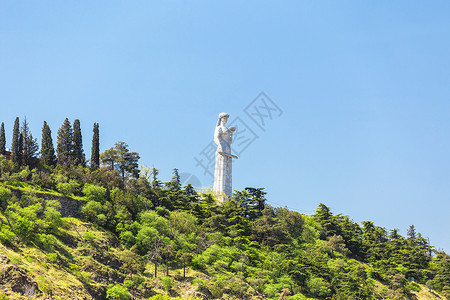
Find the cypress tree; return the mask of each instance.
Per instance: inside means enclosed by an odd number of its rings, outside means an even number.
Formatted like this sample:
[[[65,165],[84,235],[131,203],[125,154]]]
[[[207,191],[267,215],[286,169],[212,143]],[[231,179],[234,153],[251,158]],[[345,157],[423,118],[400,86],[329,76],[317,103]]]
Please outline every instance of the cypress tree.
[[[41,162],[46,165],[54,165],[55,163],[55,152],[51,135],[51,131],[46,121],[44,121],[44,124],[42,129],[42,133],[41,154]]]
[[[17,161],[19,165],[22,165],[23,151],[23,134],[21,133],[19,133],[18,146],[18,150]]]
[[[84,166],[84,157],[82,141],[82,137],[80,125],[80,120],[76,119],[73,124],[73,155],[75,164],[83,164]]]
[[[93,169],[97,169],[99,166],[100,159],[99,144],[99,125],[98,123],[94,123],[93,132],[92,144],[91,155],[91,168]]]
[[[57,135],[57,149],[56,147],[57,155],[57,160],[59,164],[67,164],[71,163],[72,148],[73,146],[72,138],[73,136],[72,127],[67,117],[59,129]]]
[[[0,130],[0,155],[4,155],[6,150],[6,139],[5,134],[4,123],[2,122]]]
[[[11,160],[16,163],[20,163],[21,161],[21,153],[19,150],[20,146],[19,135],[20,134],[19,129],[19,119],[17,116],[14,124],[12,141],[11,148]]]
[[[21,131],[22,139],[22,164],[25,165],[30,165],[31,162],[31,158],[34,157],[38,154],[39,148],[37,141],[37,139],[34,139],[30,130],[29,127],[26,117],[25,116],[24,122],[23,120]]]

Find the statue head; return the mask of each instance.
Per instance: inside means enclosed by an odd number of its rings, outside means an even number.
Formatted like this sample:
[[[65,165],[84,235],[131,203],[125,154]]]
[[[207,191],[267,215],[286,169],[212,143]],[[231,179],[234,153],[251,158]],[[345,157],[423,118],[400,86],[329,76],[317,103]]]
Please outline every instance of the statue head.
[[[225,124],[229,117],[229,114],[224,112],[221,113],[219,115],[218,121],[216,127],[220,125],[221,124],[221,120],[223,119],[225,120]]]

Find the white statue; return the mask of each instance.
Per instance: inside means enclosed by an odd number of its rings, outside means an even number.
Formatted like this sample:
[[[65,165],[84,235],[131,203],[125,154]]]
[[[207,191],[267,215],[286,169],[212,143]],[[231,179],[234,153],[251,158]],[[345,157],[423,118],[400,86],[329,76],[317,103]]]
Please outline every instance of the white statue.
[[[217,146],[215,157],[215,164],[214,183],[213,190],[220,193],[224,194],[227,196],[231,195],[232,191],[232,160],[233,158],[237,159],[238,157],[231,154],[231,150],[232,136],[236,129],[235,127],[228,128],[225,126],[229,118],[229,114],[225,113],[220,113],[218,121],[215,129],[214,136],[214,140]]]

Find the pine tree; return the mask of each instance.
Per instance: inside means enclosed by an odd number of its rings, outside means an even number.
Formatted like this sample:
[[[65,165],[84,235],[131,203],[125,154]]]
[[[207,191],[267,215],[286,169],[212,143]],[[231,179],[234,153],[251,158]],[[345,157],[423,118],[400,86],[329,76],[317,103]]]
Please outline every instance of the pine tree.
[[[59,164],[68,164],[72,162],[71,155],[72,155],[73,143],[72,138],[73,136],[72,127],[67,117],[63,124],[59,129],[57,135],[57,160]]]
[[[73,155],[75,164],[83,164],[84,166],[84,157],[82,141],[82,137],[80,125],[80,120],[76,119],[73,124]]]
[[[98,123],[94,123],[92,143],[91,156],[91,168],[93,169],[97,169],[99,166],[100,160],[99,141],[99,125]]]
[[[114,147],[111,148],[102,153],[101,158],[103,164],[110,167],[111,170],[116,169],[121,174],[123,187],[125,185],[125,180],[126,176],[131,176],[137,178],[139,177],[138,162],[140,157],[138,153],[129,151],[128,146],[125,142],[117,142]]]
[[[46,165],[54,165],[56,160],[55,156],[55,152],[51,135],[51,131],[46,121],[44,121],[44,124],[42,130],[42,134],[41,155],[41,162]]]
[[[31,163],[31,158],[36,156],[37,154],[38,156],[39,147],[37,141],[37,139],[34,139],[30,130],[29,127],[26,117],[25,118],[22,124],[21,133],[23,139],[22,144],[22,164],[25,165],[30,165]]]
[[[15,163],[21,163],[21,153],[19,148],[21,148],[19,138],[20,133],[19,130],[19,119],[17,116],[14,124],[12,141],[11,148],[11,160]]]
[[[0,132],[0,155],[4,155],[6,150],[6,140],[5,133],[4,124],[2,121]]]

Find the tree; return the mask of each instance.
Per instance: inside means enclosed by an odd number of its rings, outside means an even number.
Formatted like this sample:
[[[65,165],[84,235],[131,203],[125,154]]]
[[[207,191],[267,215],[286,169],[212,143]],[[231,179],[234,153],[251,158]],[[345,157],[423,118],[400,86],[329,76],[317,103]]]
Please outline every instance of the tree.
[[[73,124],[73,152],[72,152],[74,159],[74,163],[76,164],[80,164],[84,165],[85,160],[84,157],[82,139],[81,129],[80,124],[80,120],[76,119]]]
[[[57,159],[59,164],[69,164],[71,161],[71,157],[73,146],[73,140],[72,142],[73,134],[72,127],[67,117],[59,129],[57,135]]]
[[[411,240],[417,239],[416,238],[416,234],[415,227],[416,226],[412,225],[408,228],[407,233],[407,238]]]
[[[97,169],[99,166],[100,160],[99,141],[99,125],[98,123],[94,123],[92,143],[91,156],[91,160],[90,164],[92,169]]]
[[[130,176],[138,178],[139,174],[138,167],[139,154],[136,152],[130,152],[126,143],[122,142],[117,142],[114,147],[109,149],[102,153],[101,157],[102,163],[109,167],[112,170],[116,169],[120,172],[123,186],[125,186],[125,180],[126,176]]]
[[[22,125],[21,131],[21,135],[23,139],[22,144],[23,142],[22,149],[22,164],[25,165],[30,165],[32,161],[30,159],[38,155],[39,148],[37,140],[38,139],[34,139],[30,130],[29,127],[26,117],[25,117],[23,122]]]
[[[51,135],[51,131],[46,121],[45,120],[43,126],[42,131],[41,152],[41,162],[46,165],[54,165],[56,160],[54,147]]]
[[[106,297],[107,299],[124,300],[132,299],[132,295],[129,293],[127,288],[123,286],[119,285],[113,285],[111,284],[108,288],[106,292]]]
[[[19,138],[20,140],[19,134],[20,136],[19,125],[19,119],[20,118],[16,117],[13,130],[13,134],[11,148],[11,160],[15,163],[21,163],[21,153],[19,148],[21,148]]]
[[[4,124],[2,121],[0,132],[0,155],[4,155],[6,150],[6,142],[5,133]]]

